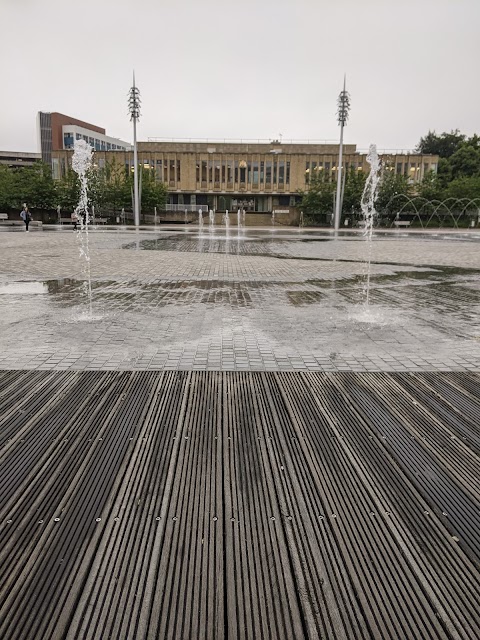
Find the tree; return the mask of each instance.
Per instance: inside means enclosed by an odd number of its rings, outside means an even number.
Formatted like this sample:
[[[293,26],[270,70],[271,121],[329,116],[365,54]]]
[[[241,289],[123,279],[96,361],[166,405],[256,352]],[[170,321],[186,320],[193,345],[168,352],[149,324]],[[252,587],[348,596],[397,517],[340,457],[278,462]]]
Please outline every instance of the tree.
[[[434,131],[429,131],[425,137],[421,138],[419,143],[417,146],[416,151],[423,154],[428,154],[437,155],[443,158],[449,158],[455,153],[465,139],[465,135],[461,134],[458,129],[448,133],[444,132],[438,136]]]
[[[480,150],[477,144],[470,144],[469,140],[468,142],[461,145],[449,159],[452,175],[455,178],[462,176],[474,176],[480,174]]]
[[[425,174],[423,179],[418,187],[418,194],[419,196],[428,200],[442,200],[444,187],[437,173],[431,170]]]
[[[323,174],[319,175],[314,174],[310,179],[309,185],[307,190],[299,190],[298,192],[301,197],[301,201],[299,205],[304,214],[314,219],[319,217],[319,214],[333,213],[333,197],[336,187],[335,183],[326,179]]]
[[[384,171],[379,185],[376,202],[376,209],[379,211],[383,211],[387,209],[390,202],[394,196],[402,194],[405,195],[409,195],[411,190],[411,186],[408,181],[407,177],[402,175],[396,174],[392,171]]]
[[[80,195],[80,183],[77,174],[69,167],[66,174],[61,180],[57,182],[56,187],[57,205],[60,205],[64,209],[70,211],[74,210],[78,203]]]
[[[141,169],[142,180],[141,203],[142,211],[149,212],[153,212],[155,207],[162,209],[166,203],[168,191],[164,183],[156,181],[154,169]]]
[[[469,199],[480,198],[480,176],[470,176],[468,177],[464,176],[450,182],[445,192],[445,198],[455,198],[462,199],[464,198]]]
[[[0,164],[0,210],[3,211],[13,208],[14,194],[14,180],[13,171],[6,166]]]
[[[350,214],[354,211],[359,211],[360,209],[361,200],[366,180],[366,174],[362,171],[351,168],[346,174],[345,186],[344,190],[342,208],[342,212],[345,214]]]

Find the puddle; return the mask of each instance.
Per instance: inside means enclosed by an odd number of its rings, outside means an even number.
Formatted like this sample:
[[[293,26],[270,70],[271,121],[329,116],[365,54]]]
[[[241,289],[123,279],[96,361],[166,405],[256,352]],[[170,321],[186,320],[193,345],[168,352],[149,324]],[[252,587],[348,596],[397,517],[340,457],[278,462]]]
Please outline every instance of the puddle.
[[[13,295],[23,295],[40,294],[44,294],[48,293],[48,287],[46,283],[40,282],[13,282],[15,283],[0,284],[0,294]]]

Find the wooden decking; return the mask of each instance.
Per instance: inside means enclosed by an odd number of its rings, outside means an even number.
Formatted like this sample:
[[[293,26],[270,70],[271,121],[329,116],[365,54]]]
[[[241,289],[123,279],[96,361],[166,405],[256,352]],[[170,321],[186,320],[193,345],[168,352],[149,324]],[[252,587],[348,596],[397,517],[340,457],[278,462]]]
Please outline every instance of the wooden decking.
[[[243,373],[199,372],[54,372],[0,371],[0,635],[1,639],[86,638],[227,638],[231,639],[362,638],[480,638],[480,375],[467,373],[403,374]]]

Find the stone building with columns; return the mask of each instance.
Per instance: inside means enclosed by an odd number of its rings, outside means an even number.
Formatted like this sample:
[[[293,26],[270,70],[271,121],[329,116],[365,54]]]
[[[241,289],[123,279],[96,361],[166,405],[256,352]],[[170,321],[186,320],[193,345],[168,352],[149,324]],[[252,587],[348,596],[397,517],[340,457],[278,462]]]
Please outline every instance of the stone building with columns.
[[[338,169],[339,144],[330,143],[284,142],[276,141],[171,141],[150,139],[138,144],[138,162],[144,169],[154,172],[156,179],[165,183],[168,190],[170,210],[194,210],[200,207],[222,211],[242,208],[249,212],[270,212],[278,208],[294,207],[299,199],[298,191],[307,189],[312,176],[323,174],[327,180],[335,181]],[[437,171],[438,156],[418,154],[412,151],[380,151],[384,169],[406,176],[414,184],[419,182],[429,170]],[[114,162],[124,166],[126,171],[133,171],[133,150],[95,150],[94,161],[100,169],[108,162]],[[348,144],[344,146],[344,166],[346,170],[362,170],[368,173],[367,153],[356,150],[356,145]],[[60,177],[71,162],[72,150],[52,151],[52,159],[58,168],[56,175]]]

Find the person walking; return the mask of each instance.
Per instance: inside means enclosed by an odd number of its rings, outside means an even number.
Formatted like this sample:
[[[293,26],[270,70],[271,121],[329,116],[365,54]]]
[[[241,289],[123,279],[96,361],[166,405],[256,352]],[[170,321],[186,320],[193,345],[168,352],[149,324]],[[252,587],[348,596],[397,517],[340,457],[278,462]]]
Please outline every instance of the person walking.
[[[25,203],[23,209],[19,216],[23,219],[26,228],[26,232],[30,231],[29,230],[28,227],[32,217],[30,213],[26,204]]]

